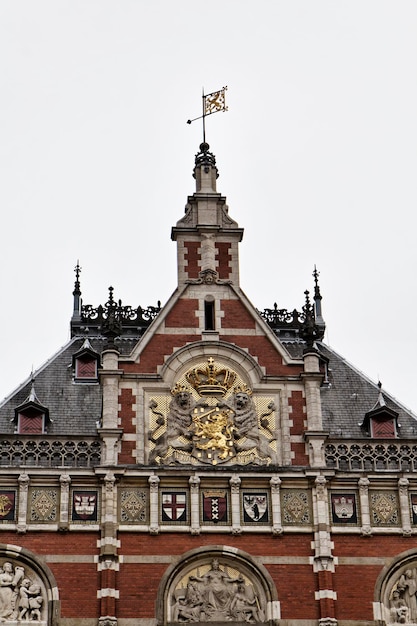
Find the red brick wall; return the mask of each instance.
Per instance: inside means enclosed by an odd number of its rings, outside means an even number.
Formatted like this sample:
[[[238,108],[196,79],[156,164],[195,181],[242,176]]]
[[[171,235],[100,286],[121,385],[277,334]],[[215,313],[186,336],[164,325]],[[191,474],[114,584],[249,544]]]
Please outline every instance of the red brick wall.
[[[229,279],[231,271],[230,265],[232,258],[230,252],[231,248],[231,244],[228,242],[216,242],[216,246],[217,252],[215,257],[218,262],[218,271],[220,279]]]
[[[244,306],[239,300],[221,300],[221,309],[224,313],[224,316],[221,322],[222,328],[251,329],[255,329],[255,321]]]
[[[154,335],[141,354],[139,363],[122,363],[121,366],[126,373],[156,373],[158,365],[164,364],[164,356],[168,356],[172,354],[174,347],[180,347],[190,342],[194,342],[200,339],[200,335],[167,335],[158,334]]]
[[[119,416],[121,419],[121,426],[125,433],[136,433],[136,428],[132,422],[136,415],[136,411],[133,410],[132,405],[136,403],[136,396],[132,394],[132,389],[128,389],[122,388],[119,397],[119,402],[121,407],[119,411]]]
[[[200,269],[201,254],[198,251],[200,246],[200,242],[192,242],[183,242],[186,250],[185,255],[186,264],[184,270],[188,275],[189,278],[198,278],[198,276]]]
[[[198,299],[183,299],[178,300],[174,307],[171,310],[166,317],[165,323],[166,327],[185,328],[197,328],[199,324],[199,321],[196,315],[196,311],[198,310]]]

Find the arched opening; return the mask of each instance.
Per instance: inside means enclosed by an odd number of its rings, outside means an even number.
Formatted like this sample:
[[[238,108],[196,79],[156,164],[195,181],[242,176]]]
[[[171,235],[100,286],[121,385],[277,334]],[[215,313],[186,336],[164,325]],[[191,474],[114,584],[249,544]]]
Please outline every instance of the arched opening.
[[[21,547],[8,544],[0,544],[0,621],[6,624],[19,621],[32,622],[38,626],[58,626],[60,614],[59,594],[54,577],[48,568],[37,560],[36,555]]]
[[[184,554],[175,564],[170,567],[162,578],[158,592],[157,605],[157,622],[159,626],[182,623],[236,622],[257,624],[276,623],[280,616],[280,608],[274,584],[266,569],[247,553],[228,546],[208,546],[205,550],[197,549]]]

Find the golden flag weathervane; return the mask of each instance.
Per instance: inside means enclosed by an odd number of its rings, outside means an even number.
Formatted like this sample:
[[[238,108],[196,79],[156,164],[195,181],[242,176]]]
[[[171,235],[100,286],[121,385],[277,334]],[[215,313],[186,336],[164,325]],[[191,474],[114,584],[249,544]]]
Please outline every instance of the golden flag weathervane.
[[[186,120],[189,125],[194,121],[201,119],[203,120],[203,141],[205,144],[205,119],[207,116],[220,111],[226,112],[229,109],[226,105],[225,97],[225,93],[227,89],[227,85],[220,90],[213,92],[209,94],[205,95],[203,90],[202,100],[203,104],[203,115],[193,119]]]

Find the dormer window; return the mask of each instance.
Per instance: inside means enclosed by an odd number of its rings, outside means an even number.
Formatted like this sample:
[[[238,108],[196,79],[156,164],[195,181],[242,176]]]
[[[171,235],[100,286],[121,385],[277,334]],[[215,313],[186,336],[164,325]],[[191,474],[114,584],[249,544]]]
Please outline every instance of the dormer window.
[[[84,379],[90,380],[92,379],[97,380],[97,359],[88,355],[84,355],[79,357],[75,361],[75,379]]]
[[[24,411],[18,413],[17,420],[17,433],[20,434],[30,435],[43,434],[45,433],[45,414],[39,410],[34,407],[29,407]]]
[[[78,383],[96,383],[98,380],[98,376],[99,354],[93,350],[88,339],[86,339],[83,344],[80,350],[74,354],[72,358],[74,371],[74,381]]]
[[[360,425],[370,437],[377,439],[388,439],[398,437],[398,430],[400,426],[398,422],[398,413],[386,405],[381,389],[381,383],[378,383],[379,391],[378,400],[372,409],[366,413],[363,421]]]
[[[40,435],[47,432],[47,424],[51,421],[49,417],[49,410],[45,407],[41,405],[36,395],[34,385],[33,379],[30,393],[26,401],[15,409],[15,415],[13,419],[16,426],[16,433],[23,435]]]

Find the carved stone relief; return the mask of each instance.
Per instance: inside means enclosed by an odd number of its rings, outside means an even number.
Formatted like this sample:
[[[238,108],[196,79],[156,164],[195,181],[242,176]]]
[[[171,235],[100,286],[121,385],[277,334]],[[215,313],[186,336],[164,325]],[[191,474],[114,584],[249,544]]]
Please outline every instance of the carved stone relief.
[[[14,622],[19,621],[28,622],[46,622],[46,617],[47,596],[43,585],[35,573],[28,568],[20,565],[9,560],[4,560],[0,566],[0,622]]]
[[[150,401],[149,462],[163,465],[172,463],[197,464],[201,463],[214,465],[230,463],[244,465],[251,463],[266,465],[277,461],[276,408],[272,398],[261,397],[254,399],[252,390],[243,383],[238,374],[221,363],[217,363],[210,357],[207,362],[190,369],[176,384],[170,393],[172,397],[168,404],[166,398],[154,396]]]
[[[265,599],[256,586],[247,576],[237,569],[226,564],[222,564],[215,557],[210,564],[203,565],[188,572],[177,584],[172,594],[169,621],[174,622],[243,622],[252,623],[265,621]]]

